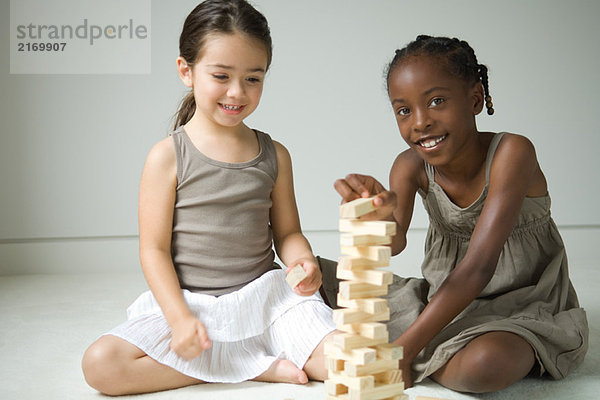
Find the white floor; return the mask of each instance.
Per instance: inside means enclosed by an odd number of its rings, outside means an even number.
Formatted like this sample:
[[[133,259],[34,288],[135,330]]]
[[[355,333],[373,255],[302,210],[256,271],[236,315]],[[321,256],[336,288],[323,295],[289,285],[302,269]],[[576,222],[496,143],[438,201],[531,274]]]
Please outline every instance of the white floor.
[[[87,346],[100,334],[123,320],[125,308],[147,287],[140,272],[107,272],[99,273],[0,276],[0,399],[72,399],[83,400],[105,398],[86,385],[80,369],[80,359]],[[448,399],[571,399],[600,399],[600,305],[598,293],[600,286],[600,271],[596,261],[577,253],[582,245],[574,242],[570,251],[572,280],[578,292],[581,304],[586,308],[590,325],[590,349],[585,361],[572,375],[561,381],[545,379],[527,379],[501,392],[480,396],[473,396],[455,393],[428,380],[406,391],[412,400],[417,395],[433,396]],[[247,382],[227,385],[218,384],[202,385],[154,394],[124,397],[140,399],[198,399],[239,400],[250,399],[305,400],[326,399],[323,383],[312,382],[303,386]],[[318,237],[312,241],[319,243]]]

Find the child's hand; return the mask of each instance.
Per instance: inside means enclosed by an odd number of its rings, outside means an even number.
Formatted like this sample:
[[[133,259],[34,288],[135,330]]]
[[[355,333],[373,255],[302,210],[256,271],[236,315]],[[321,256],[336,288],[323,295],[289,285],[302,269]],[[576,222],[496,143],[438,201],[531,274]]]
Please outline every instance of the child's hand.
[[[359,218],[361,219],[374,220],[391,219],[394,210],[396,206],[396,196],[394,192],[386,190],[384,186],[374,178],[370,176],[357,174],[349,174],[343,179],[339,179],[334,183],[334,187],[342,197],[342,202],[345,203],[362,197],[364,198],[374,196],[373,204],[378,208],[374,211]]]
[[[404,383],[404,389],[409,388],[413,386],[412,372],[411,365],[411,361],[402,359],[400,360],[399,361],[399,368],[402,372],[402,379]]]
[[[170,346],[173,351],[182,358],[188,360],[192,359],[201,355],[202,352],[211,347],[211,342],[206,331],[204,324],[198,319],[192,316],[191,316],[181,320],[172,326],[171,342]]]
[[[300,264],[305,271],[307,275],[305,279],[304,279],[294,288],[294,292],[302,296],[310,296],[314,294],[320,287],[322,282],[322,277],[320,269],[318,266],[317,262],[314,258],[308,259],[305,258],[297,260],[291,264],[292,266],[287,268],[287,273],[293,267]]]

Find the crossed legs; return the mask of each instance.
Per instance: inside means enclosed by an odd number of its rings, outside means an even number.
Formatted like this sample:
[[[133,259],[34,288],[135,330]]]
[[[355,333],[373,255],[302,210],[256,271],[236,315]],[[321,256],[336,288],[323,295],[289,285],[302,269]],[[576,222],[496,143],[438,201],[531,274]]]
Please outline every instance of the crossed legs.
[[[161,364],[148,356],[141,350],[123,339],[110,335],[105,335],[92,344],[85,353],[82,362],[82,367],[86,381],[93,388],[105,394],[114,396],[119,395],[154,392],[198,384],[203,382],[183,374],[165,365]],[[331,334],[323,339],[310,356],[302,370],[296,367],[290,360],[276,360],[266,372],[253,379],[258,381],[269,382],[278,382],[304,384],[311,380],[324,380],[328,376],[324,364],[323,346]]]

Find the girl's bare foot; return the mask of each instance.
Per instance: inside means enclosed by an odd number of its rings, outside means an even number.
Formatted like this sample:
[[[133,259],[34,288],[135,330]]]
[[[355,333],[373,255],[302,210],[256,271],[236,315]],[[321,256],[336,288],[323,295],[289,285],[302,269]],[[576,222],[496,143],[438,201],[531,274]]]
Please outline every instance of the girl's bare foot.
[[[290,360],[279,359],[272,363],[268,370],[254,379],[255,381],[284,383],[305,384],[308,382],[308,377],[304,371],[298,368]]]

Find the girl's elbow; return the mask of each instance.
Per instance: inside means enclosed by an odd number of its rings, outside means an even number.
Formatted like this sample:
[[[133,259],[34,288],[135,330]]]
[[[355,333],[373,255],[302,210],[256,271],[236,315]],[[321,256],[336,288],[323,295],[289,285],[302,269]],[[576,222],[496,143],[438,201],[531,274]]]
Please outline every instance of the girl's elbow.
[[[406,236],[404,235],[398,235],[398,237],[394,237],[393,242],[392,240],[391,250],[392,256],[394,256],[402,252],[406,247],[407,243]]]

